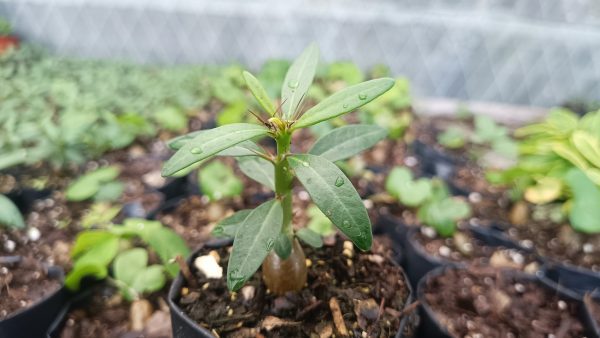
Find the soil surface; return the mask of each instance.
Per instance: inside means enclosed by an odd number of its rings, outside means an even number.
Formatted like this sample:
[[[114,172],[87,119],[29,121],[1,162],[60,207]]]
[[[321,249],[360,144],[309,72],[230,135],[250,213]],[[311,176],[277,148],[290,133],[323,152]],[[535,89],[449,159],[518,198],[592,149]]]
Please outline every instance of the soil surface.
[[[439,320],[454,337],[544,337],[583,337],[584,329],[577,303],[560,297],[554,292],[541,287],[539,283],[516,277],[508,272],[500,272],[494,268],[487,267],[465,270],[448,270],[442,275],[425,282],[424,299],[434,312]]]
[[[78,304],[68,313],[62,330],[60,334],[60,338],[82,338],[86,337],[103,338],[170,338],[172,334],[168,307],[165,301],[166,291],[151,295],[144,300],[131,303],[123,300],[116,289],[106,284],[99,284],[94,287],[88,298]],[[136,330],[133,325],[140,325]],[[133,324],[134,320],[138,324]]]
[[[500,247],[489,246],[477,239],[468,230],[461,230],[456,232],[453,237],[443,238],[437,236],[432,228],[422,228],[421,231],[417,231],[414,238],[428,254],[439,259],[448,260],[454,262],[460,262],[478,265],[489,265],[496,268],[506,268],[533,271],[537,271],[539,266],[534,255],[519,250]]]
[[[524,224],[516,224],[511,226],[506,232],[509,236],[525,247],[534,249],[539,255],[550,259],[557,262],[570,264],[590,269],[596,272],[600,272],[600,235],[585,234],[576,232],[567,224],[558,224],[548,221],[529,221]]]
[[[301,292],[278,297],[266,290],[260,272],[256,273],[238,293],[228,292],[225,277],[218,279],[208,279],[200,272],[194,271],[199,287],[195,288],[185,287],[181,289],[182,297],[177,303],[196,322],[223,337],[309,337],[313,334],[324,336],[339,335],[342,326],[357,337],[393,337],[397,332],[408,295],[408,290],[401,268],[390,261],[391,250],[379,241],[375,241],[371,253],[359,253],[355,251],[344,254],[345,241],[338,239],[334,244],[320,249],[304,248],[309,266],[307,285]],[[216,250],[220,258],[220,266],[227,267],[228,247]],[[203,249],[202,254],[206,254],[211,250]],[[336,312],[336,303],[340,311]]]

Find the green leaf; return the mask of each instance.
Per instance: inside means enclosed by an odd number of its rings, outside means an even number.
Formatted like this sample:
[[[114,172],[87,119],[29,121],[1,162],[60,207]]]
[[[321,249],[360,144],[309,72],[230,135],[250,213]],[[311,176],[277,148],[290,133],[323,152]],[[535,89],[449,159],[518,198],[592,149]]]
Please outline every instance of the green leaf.
[[[456,149],[461,148],[465,145],[466,141],[466,137],[465,132],[462,128],[456,127],[452,126],[454,127],[450,127],[443,132],[437,136],[437,141],[442,145],[447,148],[452,149]]]
[[[162,289],[166,282],[163,266],[159,265],[151,265],[139,273],[132,282],[131,287],[139,293],[149,293],[157,291]]]
[[[268,129],[260,125],[242,123],[232,124],[204,131],[196,136],[181,147],[165,164],[162,171],[162,176],[169,176],[195,163],[210,157],[224,150],[242,142],[259,136],[263,136],[268,133]]]
[[[93,197],[94,201],[117,201],[122,194],[124,190],[124,184],[115,180],[114,182],[108,182],[101,185],[96,193]]]
[[[90,208],[90,209],[81,219],[81,227],[88,229],[94,226],[99,227],[104,227],[111,223],[112,220],[118,215],[122,208],[121,206],[112,206],[107,203],[94,203]]]
[[[198,135],[202,133],[209,131],[207,130],[198,130],[196,131],[190,132],[190,133],[178,136],[167,141],[166,142],[168,147],[173,150],[178,150],[189,141],[194,138]]]
[[[506,128],[497,124],[491,117],[482,115],[477,115],[474,122],[475,124],[475,130],[474,141],[479,143],[483,143],[487,142],[490,143],[500,138],[506,137],[508,133]]]
[[[109,232],[101,230],[92,230],[88,231],[83,231],[78,234],[71,250],[71,257],[76,258],[85,252],[89,250],[100,243],[111,240],[117,237],[113,234]]]
[[[296,236],[302,240],[305,243],[315,248],[319,248],[322,247],[323,243],[321,236],[317,233],[307,228],[302,228],[296,232]]]
[[[394,167],[388,176],[385,183],[386,191],[392,196],[396,198],[403,204],[409,207],[415,207],[420,205],[432,196],[433,191],[432,182],[424,178],[414,181],[413,178],[412,173],[408,168],[402,167]]]
[[[266,91],[261,84],[258,79],[257,79],[250,73],[244,70],[243,75],[245,80],[248,87],[257,101],[263,108],[268,113],[272,116],[275,115],[276,109],[272,101],[269,97]]]
[[[325,215],[361,250],[368,250],[371,246],[372,242],[371,223],[366,210],[360,197],[350,181],[336,165],[321,157],[308,154],[288,156],[288,162],[293,169],[296,175],[311,197],[314,202]]]
[[[162,127],[168,130],[174,131],[178,131],[186,128],[188,121],[187,116],[181,110],[171,106],[167,106],[169,107],[164,107],[154,112],[153,116],[157,123]]]
[[[65,278],[65,285],[69,290],[73,291],[77,291],[80,287],[81,280],[85,277],[93,277],[99,280],[106,278],[108,274],[108,270],[106,266],[101,264],[88,264],[86,265],[81,265],[73,267],[73,268]]]
[[[243,209],[226,218],[219,222],[211,232],[212,236],[217,237],[231,238],[235,237],[236,232],[252,210],[250,209]]]
[[[177,256],[180,255],[185,258],[189,255],[190,252],[183,239],[170,229],[163,227],[159,227],[146,232],[142,238],[159,256],[167,272],[173,277],[177,276],[178,268],[177,264],[171,261]]]
[[[145,270],[148,262],[148,254],[146,250],[142,248],[133,248],[118,254],[115,258],[113,264],[113,274],[116,279],[121,281],[130,286],[131,286],[138,275],[144,270]]]
[[[577,231],[591,234],[600,233],[600,190],[580,169],[572,168],[567,174],[565,179],[573,194],[573,202],[569,213],[569,217],[572,227]]]
[[[115,166],[108,166],[88,173],[80,177],[69,185],[66,192],[66,198],[71,201],[82,201],[93,197],[97,194],[104,184],[117,178],[120,172],[119,168]],[[115,186],[108,188],[114,191],[107,191],[108,193],[115,192]]]
[[[318,207],[312,204],[307,208],[307,213],[310,219],[307,228],[323,236],[329,236],[335,234],[335,230],[332,223],[327,217]]]
[[[581,156],[577,150],[572,148],[574,147],[568,144],[556,142],[551,145],[551,150],[559,156],[570,162],[575,166],[581,169],[585,169],[589,167],[588,162]]]
[[[218,156],[245,157],[246,156],[257,156],[257,154],[264,154],[263,149],[254,142],[248,140],[240,143],[236,145],[222,151],[218,153]]]
[[[238,196],[240,195],[243,189],[243,183],[235,175],[231,168],[218,161],[213,161],[198,172],[198,179],[201,189],[208,198],[212,201],[219,200],[223,198]]]
[[[275,190],[274,173],[274,165],[269,161],[260,157],[241,157],[237,158],[238,164],[240,169],[245,175],[271,189],[271,190]]]
[[[228,104],[219,112],[216,118],[216,122],[218,126],[221,126],[234,123],[239,123],[244,121],[248,108],[246,100],[241,100],[239,101],[235,101]]]
[[[276,240],[274,247],[274,249],[277,255],[281,258],[285,260],[286,259],[290,256],[292,249],[292,243],[290,239],[286,234],[282,233],[280,233]]]
[[[25,227],[25,223],[23,218],[18,208],[10,199],[3,195],[0,195],[0,226],[5,226],[11,228],[18,228],[20,229]]]
[[[291,119],[313,81],[319,59],[319,51],[317,45],[312,42],[293,63],[288,70],[283,84],[281,94],[283,115],[284,119]]]
[[[429,201],[421,207],[419,209],[417,215],[421,222],[434,228],[438,234],[444,237],[448,237],[453,235],[456,229],[456,222],[469,216],[471,211],[469,205],[463,201],[452,197],[447,197],[441,199]]]
[[[595,166],[600,168],[600,139],[585,131],[579,130],[574,132],[571,138],[572,143],[579,152],[584,157],[591,163]]]
[[[334,129],[317,140],[309,152],[311,154],[320,156],[332,162],[349,158],[371,147],[381,140],[385,138],[387,134],[387,130],[374,125],[349,125]]]
[[[278,200],[273,200],[264,203],[252,211],[244,221],[236,234],[228,266],[227,275],[227,285],[230,290],[235,291],[239,289],[258,269],[267,255],[273,248],[282,226],[283,218],[283,213],[281,205]]]
[[[552,177],[543,177],[539,179],[536,185],[528,187],[524,193],[524,198],[529,202],[536,204],[543,204],[551,202],[557,199],[561,196],[562,187],[562,183],[560,179]]]
[[[73,248],[71,254],[75,259],[73,268],[66,278],[65,283],[68,288],[76,291],[79,287],[81,279],[87,276],[93,276],[97,278],[105,278],[107,273],[107,268],[110,263],[117,254],[119,242],[119,237],[105,232],[90,231],[79,235]]]
[[[304,113],[293,126],[293,129],[303,128],[336,117],[354,110],[368,103],[384,93],[388,90],[393,87],[395,81],[390,78],[382,78],[364,82],[344,89],[330,96]]]

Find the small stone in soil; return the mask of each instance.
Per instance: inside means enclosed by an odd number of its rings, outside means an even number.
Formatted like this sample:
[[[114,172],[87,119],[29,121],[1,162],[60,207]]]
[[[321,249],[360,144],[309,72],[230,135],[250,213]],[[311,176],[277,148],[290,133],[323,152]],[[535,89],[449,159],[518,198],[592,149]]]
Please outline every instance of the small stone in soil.
[[[27,231],[27,236],[31,241],[35,241],[39,240],[41,236],[41,232],[35,227],[30,227]]]
[[[209,254],[207,255],[197,257],[194,261],[194,266],[206,277],[210,279],[218,279],[222,278],[223,274],[223,269],[217,262],[214,256]]]

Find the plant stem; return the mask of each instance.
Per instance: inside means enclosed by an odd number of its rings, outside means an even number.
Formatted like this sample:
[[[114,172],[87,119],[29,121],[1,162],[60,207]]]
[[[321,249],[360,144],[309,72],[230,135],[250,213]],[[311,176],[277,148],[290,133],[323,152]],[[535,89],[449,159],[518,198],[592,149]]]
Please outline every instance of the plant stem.
[[[276,197],[280,199],[283,211],[283,216],[282,233],[285,234],[292,240],[293,233],[291,224],[292,216],[292,192],[291,194],[293,177],[289,170],[289,165],[286,156],[290,151],[291,141],[291,134],[285,132],[276,137],[277,147],[277,155],[275,163],[275,187]]]

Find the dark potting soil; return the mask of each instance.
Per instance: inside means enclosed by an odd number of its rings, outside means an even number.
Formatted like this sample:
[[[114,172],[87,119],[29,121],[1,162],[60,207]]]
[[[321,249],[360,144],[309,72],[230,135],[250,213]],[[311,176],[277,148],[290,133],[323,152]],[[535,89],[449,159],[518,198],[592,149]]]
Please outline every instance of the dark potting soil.
[[[255,337],[260,333],[268,337],[308,337],[313,334],[339,333],[342,321],[345,328],[359,338],[364,332],[370,337],[393,337],[398,330],[403,308],[406,304],[408,295],[408,286],[404,284],[401,268],[391,263],[389,246],[376,240],[370,253],[353,252],[344,254],[344,241],[339,239],[331,246],[325,246],[320,249],[304,248],[309,266],[307,285],[302,291],[282,296],[275,296],[265,289],[260,272],[256,273],[239,292],[232,293],[228,291],[225,278],[217,279],[207,279],[199,271],[194,271],[199,288],[184,287],[181,291],[182,296],[178,303],[187,315],[201,325],[223,337]],[[220,265],[226,269],[230,248],[222,248],[216,251],[220,257]],[[334,310],[336,302],[341,310],[334,319]],[[209,250],[205,249],[202,254],[207,254]]]
[[[494,247],[486,245],[477,239],[468,231],[457,231],[452,237],[444,238],[435,235],[433,228],[426,232],[424,227],[421,232],[417,230],[415,238],[423,249],[430,255],[440,259],[478,265],[489,265],[496,268],[506,268],[522,270],[526,269],[531,272],[538,270],[539,266],[534,255],[517,250],[500,247]]]
[[[566,263],[590,269],[600,273],[600,235],[585,234],[576,232],[567,224],[556,224],[549,221],[533,221],[529,220],[522,225],[512,225],[507,232],[509,236],[525,247],[534,249],[539,255],[561,263]]]
[[[60,333],[60,338],[170,338],[172,334],[168,307],[165,301],[165,291],[153,294],[136,304],[123,300],[116,289],[106,284],[99,284],[94,287],[93,291],[89,297],[69,311],[66,317],[64,325]],[[138,320],[143,326],[136,331],[132,328],[132,320]]]
[[[454,270],[450,269],[426,282],[424,286],[424,298],[433,310],[438,320],[454,337],[526,337],[537,338],[548,337],[552,334],[556,337],[582,337],[584,328],[578,308],[578,304],[572,301],[563,299],[554,292],[544,289],[534,282],[519,280],[509,272],[501,272],[491,267]]]
[[[2,256],[0,258],[0,298],[2,301],[0,304],[0,320],[19,310],[27,308],[50,295],[56,291],[61,287],[61,281],[48,277],[47,267],[32,256]],[[18,262],[8,263],[14,259],[18,257]]]

